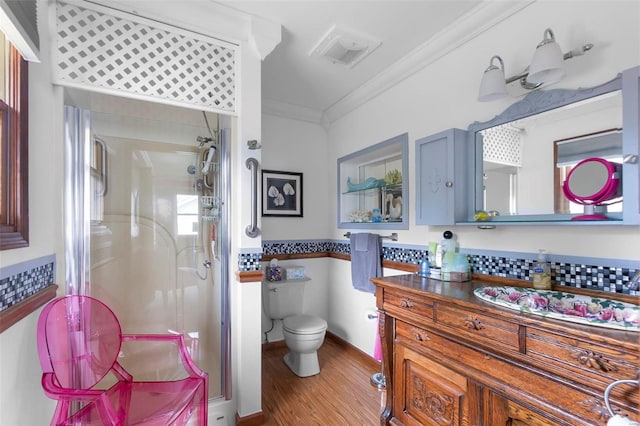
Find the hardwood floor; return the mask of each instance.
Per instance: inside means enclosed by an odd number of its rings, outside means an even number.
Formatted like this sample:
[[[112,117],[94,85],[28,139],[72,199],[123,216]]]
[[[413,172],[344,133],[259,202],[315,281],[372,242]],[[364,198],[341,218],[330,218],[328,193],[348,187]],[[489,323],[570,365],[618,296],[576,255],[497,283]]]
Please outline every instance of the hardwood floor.
[[[379,371],[379,364],[335,336],[328,335],[318,353],[321,371],[319,375],[303,378],[294,375],[285,364],[282,358],[288,350],[284,344],[275,344],[263,349],[262,366],[262,402],[267,426],[309,426],[313,425],[334,426],[343,425],[354,426],[358,425],[370,426],[379,424],[379,414],[384,402],[385,393],[372,386],[370,382],[371,375]]]

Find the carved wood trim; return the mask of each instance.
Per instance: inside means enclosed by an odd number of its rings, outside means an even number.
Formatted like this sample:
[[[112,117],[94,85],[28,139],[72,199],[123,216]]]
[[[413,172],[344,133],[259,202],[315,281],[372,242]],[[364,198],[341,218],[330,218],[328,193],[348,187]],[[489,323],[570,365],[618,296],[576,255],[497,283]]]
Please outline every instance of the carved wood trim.
[[[56,296],[58,285],[52,284],[20,302],[0,312],[0,333],[2,333],[13,325],[29,315],[45,304]]]
[[[410,397],[412,406],[440,425],[449,425],[453,424],[455,404],[456,400],[450,395],[430,390],[428,386],[417,375],[412,376],[413,384],[413,393]]]
[[[610,415],[603,400],[598,399],[594,398],[589,398],[578,402],[579,405],[587,409],[591,412],[597,414],[600,419],[604,421],[607,420]],[[616,414],[620,412],[620,408],[612,407],[613,410]]]
[[[400,307],[405,308],[411,308],[415,307],[415,303],[410,299],[404,298],[402,298],[400,303]]]
[[[619,369],[608,359],[603,355],[596,352],[582,349],[573,352],[573,357],[582,365],[586,367],[604,372],[615,372]]]
[[[431,340],[427,332],[421,329],[413,327],[411,331],[412,336],[415,340],[420,342],[425,341],[429,341]]]
[[[464,326],[471,330],[480,330],[485,328],[484,324],[482,322],[479,318],[469,316],[464,319]]]

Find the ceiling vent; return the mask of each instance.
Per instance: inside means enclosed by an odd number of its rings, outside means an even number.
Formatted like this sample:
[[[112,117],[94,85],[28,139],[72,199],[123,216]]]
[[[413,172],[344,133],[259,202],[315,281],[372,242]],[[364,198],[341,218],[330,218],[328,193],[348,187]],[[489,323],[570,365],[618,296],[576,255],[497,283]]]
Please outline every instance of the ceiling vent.
[[[309,52],[309,56],[316,56],[324,59],[332,63],[346,66],[351,68],[380,46],[381,42],[370,37],[336,25],[333,25],[330,29]]]

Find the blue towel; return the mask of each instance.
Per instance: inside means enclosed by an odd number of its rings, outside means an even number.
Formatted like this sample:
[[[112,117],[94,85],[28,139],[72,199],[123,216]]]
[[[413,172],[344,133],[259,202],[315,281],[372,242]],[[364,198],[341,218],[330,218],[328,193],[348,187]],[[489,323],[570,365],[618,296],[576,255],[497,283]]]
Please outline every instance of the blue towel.
[[[382,276],[380,239],[377,234],[363,233],[355,234],[351,232],[350,239],[351,271],[352,283],[355,289],[371,293],[375,293],[375,285],[369,281],[370,278]]]

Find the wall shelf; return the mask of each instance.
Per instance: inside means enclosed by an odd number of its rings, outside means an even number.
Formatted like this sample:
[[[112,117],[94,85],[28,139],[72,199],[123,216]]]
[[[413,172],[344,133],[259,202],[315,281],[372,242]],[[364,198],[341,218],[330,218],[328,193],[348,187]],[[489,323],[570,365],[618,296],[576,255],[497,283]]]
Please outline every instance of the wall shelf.
[[[408,194],[407,179],[408,175],[407,158],[408,135],[406,133],[390,139],[338,159],[338,211],[337,215],[339,228],[369,228],[408,229]],[[391,183],[384,180],[395,174],[395,181]]]

